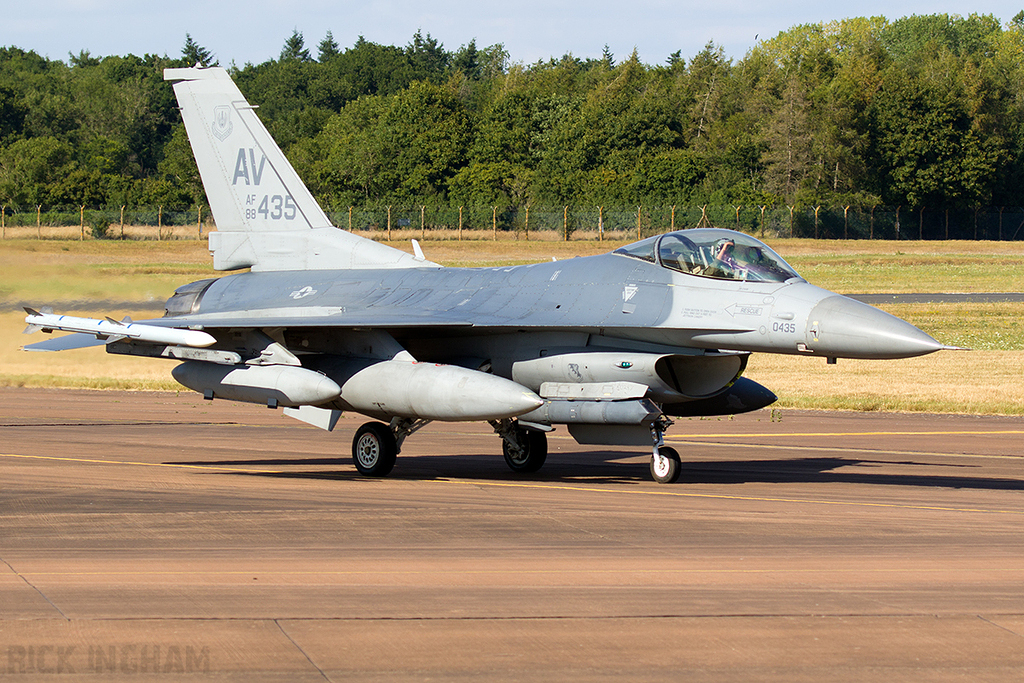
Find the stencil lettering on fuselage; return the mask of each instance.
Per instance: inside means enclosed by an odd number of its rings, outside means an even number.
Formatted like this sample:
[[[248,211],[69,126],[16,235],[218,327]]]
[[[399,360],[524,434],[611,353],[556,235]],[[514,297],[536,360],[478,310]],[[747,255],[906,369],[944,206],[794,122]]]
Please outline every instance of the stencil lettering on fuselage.
[[[266,157],[260,151],[260,158],[258,166],[256,160],[256,150],[252,148],[247,149],[243,148],[238,149],[233,178],[232,185],[237,185],[240,179],[244,181],[245,185],[260,185],[266,161]]]
[[[277,185],[281,189],[277,194],[253,192],[246,191],[243,202],[245,220],[290,221],[297,217],[297,207],[291,195],[276,183],[271,181],[268,185]],[[272,172],[267,174],[267,158],[260,150],[253,148],[238,148],[232,180],[232,186],[265,189],[260,187],[265,178],[275,179],[278,177]]]

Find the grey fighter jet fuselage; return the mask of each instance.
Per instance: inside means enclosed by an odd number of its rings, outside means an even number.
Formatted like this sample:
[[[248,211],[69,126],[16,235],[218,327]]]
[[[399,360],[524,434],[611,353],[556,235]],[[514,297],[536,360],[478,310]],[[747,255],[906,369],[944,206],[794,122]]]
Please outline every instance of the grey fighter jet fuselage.
[[[216,269],[251,271],[183,285],[168,301],[164,318],[134,324],[74,319],[29,310],[30,329],[75,331],[90,342],[61,338],[28,347],[43,351],[70,348],[101,340],[111,353],[164,357],[184,361],[171,372],[178,381],[204,395],[284,407],[289,415],[330,430],[342,411],[354,411],[385,422],[364,424],[353,440],[354,463],[364,475],[387,475],[405,438],[431,420],[487,420],[501,436],[506,461],[516,472],[536,471],[546,458],[545,432],[564,424],[580,443],[651,445],[653,477],[667,483],[678,475],[679,454],[661,444],[670,416],[735,413],[761,408],[776,400],[772,392],[742,376],[749,353],[760,352],[839,358],[888,359],[919,356],[944,347],[908,323],[869,306],[809,284],[765,244],[745,234],[721,229],[685,230],[652,237],[603,255],[500,268],[444,268],[425,260],[417,245],[414,256],[333,228],[223,69],[168,69],[219,229],[209,237]],[[203,343],[185,341],[184,331],[203,331]]]

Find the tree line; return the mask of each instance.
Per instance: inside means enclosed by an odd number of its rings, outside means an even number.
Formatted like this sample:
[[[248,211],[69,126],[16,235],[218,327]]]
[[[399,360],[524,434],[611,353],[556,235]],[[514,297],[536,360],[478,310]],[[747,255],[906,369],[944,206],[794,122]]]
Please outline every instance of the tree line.
[[[328,32],[312,52],[297,30],[285,41],[278,59],[228,69],[316,197],[329,210],[352,206],[499,207],[504,218],[530,206],[738,205],[780,207],[849,206],[962,211],[981,206],[1018,206],[1024,173],[1024,11],[1005,25],[989,14],[857,18],[794,27],[760,43],[737,61],[712,42],[692,57],[674,53],[661,64],[646,65],[634,53],[618,60],[607,48],[600,59],[580,59],[570,54],[530,64],[514,62],[501,43],[480,49],[473,40],[452,51],[420,31],[404,46],[386,46],[361,39],[343,50]],[[17,47],[0,48],[0,201],[10,207],[202,206],[205,198],[170,85],[162,80],[163,68],[217,63],[217,57],[187,35],[180,56],[93,56],[85,51],[60,62]]]

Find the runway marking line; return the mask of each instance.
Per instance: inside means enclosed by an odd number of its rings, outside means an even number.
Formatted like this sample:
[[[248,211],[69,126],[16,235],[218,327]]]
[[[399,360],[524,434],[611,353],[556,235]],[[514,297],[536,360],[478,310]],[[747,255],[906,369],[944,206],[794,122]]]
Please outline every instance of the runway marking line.
[[[1008,510],[886,503],[849,501],[834,501],[818,499],[797,499],[653,490],[607,489],[598,487],[485,481],[481,480],[459,480],[440,478],[420,483],[440,483],[470,486],[483,486],[511,488],[560,490],[631,495],[664,496],[671,497],[782,503],[809,504],[897,509],[929,510],[934,511],[1024,515],[1024,510]],[[155,463],[16,454],[0,454],[0,457],[45,460],[99,464],[139,466],[270,474],[290,474],[290,470],[270,470],[182,464]]]
[[[870,454],[875,455],[944,457],[951,458],[978,458],[1022,460],[1024,456],[1011,455],[960,453],[917,451],[903,451],[887,449],[877,449],[848,447],[806,446],[775,444],[768,444],[728,443],[708,441],[701,441],[685,437],[666,437],[665,442],[670,444],[735,448],[777,450],[827,452],[854,453]]]
[[[632,574],[650,575],[667,574],[810,574],[823,573],[838,574],[879,573],[889,574],[896,573],[915,574],[965,572],[975,575],[979,573],[1024,573],[1024,567],[1016,568],[1011,567],[975,569],[970,567],[953,569],[947,567],[929,568],[870,568],[852,569],[839,567],[752,569],[710,567],[706,568],[614,569],[582,569],[578,568],[558,569],[516,570],[516,575],[599,574],[627,575]],[[447,567],[434,570],[325,570],[315,571],[275,570],[254,568],[247,571],[236,570],[232,571],[209,570],[203,571],[121,571],[67,572],[21,571],[17,575],[34,576],[105,576],[109,575],[154,576],[200,575],[205,576],[251,576],[255,574],[265,576],[347,576],[351,575],[396,576],[419,575],[508,575],[508,570],[460,570]]]
[[[707,438],[739,438],[743,437],[762,438],[794,436],[799,437],[882,436],[909,435],[921,436],[934,435],[1011,435],[1024,434],[1024,430],[1001,430],[997,431],[903,432],[867,432],[825,433],[719,434],[663,435],[666,443],[741,448],[758,448],[780,450],[798,450],[882,454],[888,454],[896,456],[928,456],[961,458],[965,457],[1021,460],[1024,456],[985,454],[915,451],[845,447],[805,446],[774,444],[751,444],[730,442],[726,443],[699,440]],[[571,436],[564,434],[548,435],[548,439],[558,439],[566,441],[575,441]],[[459,436],[479,436],[478,434],[467,432],[457,432]]]
[[[849,501],[835,501],[816,499],[796,499],[716,494],[690,493],[672,491],[636,490],[615,490],[592,487],[501,482],[467,481],[444,479],[437,479],[436,481],[465,485],[562,490],[625,494],[732,500],[763,502],[773,502],[883,508],[896,509],[910,509],[955,512],[988,513],[1024,515],[1024,510],[1008,510],[903,504]]]
[[[692,434],[691,437],[708,438],[739,438],[748,437],[752,438],[793,437],[837,437],[860,436],[927,436],[950,435],[1015,435],[1024,434],[1024,430],[960,430],[958,431],[879,431],[857,432],[813,432],[791,433],[787,432],[765,433],[736,433],[704,434]],[[684,438],[682,434],[676,437]]]
[[[281,474],[286,472],[281,470],[267,470],[251,468],[238,468],[219,466],[164,463],[152,463],[132,461],[107,460],[50,456],[15,454],[0,454],[0,457],[62,461],[83,463],[100,464],[127,465],[155,467],[178,468],[222,471],[245,472],[252,472],[270,474]]]

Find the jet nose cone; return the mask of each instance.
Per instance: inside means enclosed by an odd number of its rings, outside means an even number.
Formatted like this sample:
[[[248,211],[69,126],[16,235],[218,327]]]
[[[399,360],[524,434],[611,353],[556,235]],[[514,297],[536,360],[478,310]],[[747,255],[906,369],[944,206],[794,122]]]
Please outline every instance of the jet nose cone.
[[[837,295],[821,300],[812,310],[808,322],[808,347],[817,354],[836,357],[872,359],[885,359],[904,358],[924,355],[945,348],[938,341],[909,323],[901,319],[868,305],[846,297]]]

